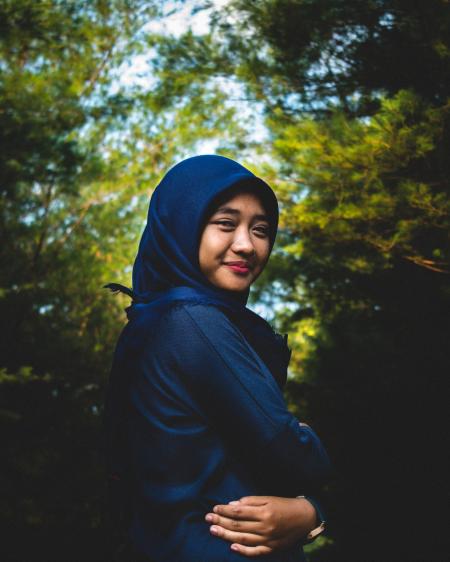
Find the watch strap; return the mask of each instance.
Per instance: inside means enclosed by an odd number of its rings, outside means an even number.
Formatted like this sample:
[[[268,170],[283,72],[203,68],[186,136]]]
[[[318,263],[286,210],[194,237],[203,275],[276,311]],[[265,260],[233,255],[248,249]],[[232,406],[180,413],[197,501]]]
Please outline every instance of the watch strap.
[[[310,531],[304,540],[304,544],[310,543],[316,539],[325,529],[325,521],[322,510],[319,505],[317,501],[308,496],[296,496],[299,498],[305,499],[311,503],[315,509],[318,521],[319,521],[319,525]]]

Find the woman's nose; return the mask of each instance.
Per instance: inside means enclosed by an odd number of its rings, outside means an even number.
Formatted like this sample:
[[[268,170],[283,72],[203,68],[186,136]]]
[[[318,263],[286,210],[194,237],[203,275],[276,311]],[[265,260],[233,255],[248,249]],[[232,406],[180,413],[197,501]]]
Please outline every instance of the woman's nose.
[[[242,252],[250,254],[254,253],[255,249],[249,233],[247,229],[237,229],[235,232],[235,236],[232,245],[232,249],[236,252]]]

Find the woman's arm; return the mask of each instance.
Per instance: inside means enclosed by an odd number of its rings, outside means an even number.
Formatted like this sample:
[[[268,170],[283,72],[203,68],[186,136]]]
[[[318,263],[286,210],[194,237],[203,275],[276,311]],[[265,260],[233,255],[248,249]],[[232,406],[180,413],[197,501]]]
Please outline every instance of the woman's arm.
[[[204,418],[211,430],[228,444],[230,451],[239,461],[270,494],[289,497],[313,492],[315,486],[322,484],[329,471],[329,460],[321,441],[311,428],[303,425],[288,411],[285,399],[268,368],[231,321],[216,306],[185,304],[176,307],[164,314],[155,331],[151,333],[138,366],[139,374],[131,388],[131,398],[136,409],[146,416],[148,407],[147,402],[153,399],[149,392],[154,386],[155,369],[158,371],[158,385],[163,389],[175,389],[180,399],[191,402],[193,408]]]
[[[209,423],[241,458],[251,468],[264,480],[272,483],[272,488],[278,495],[293,496],[310,491],[312,486],[322,483],[329,470],[329,460],[320,440],[312,429],[298,421],[288,410],[283,396],[267,367],[230,320],[216,306],[202,305],[183,305],[168,312],[161,321],[149,351],[152,355],[158,350],[159,342],[169,340],[174,342],[172,355],[164,358],[170,365],[171,372],[178,372],[181,384],[185,385],[188,393],[198,402]],[[144,357],[144,374],[146,362]]]
[[[248,556],[257,556],[284,549],[297,543],[301,543],[310,531],[319,525],[315,507],[305,498],[287,498],[268,496],[248,496],[227,505],[218,505],[214,507],[213,512],[206,515],[205,520],[212,524],[210,528],[211,533],[232,543],[231,548],[241,554]]]
[[[299,541],[304,541],[308,534],[322,523],[322,516],[316,503],[303,496],[295,498],[285,498],[270,496],[248,496],[236,501],[232,501],[225,505],[215,505],[212,512],[205,515],[205,520],[211,524],[210,530],[213,535],[231,542],[231,547],[234,551],[249,557],[257,556],[286,548]],[[300,422],[300,426],[310,427],[307,424]]]

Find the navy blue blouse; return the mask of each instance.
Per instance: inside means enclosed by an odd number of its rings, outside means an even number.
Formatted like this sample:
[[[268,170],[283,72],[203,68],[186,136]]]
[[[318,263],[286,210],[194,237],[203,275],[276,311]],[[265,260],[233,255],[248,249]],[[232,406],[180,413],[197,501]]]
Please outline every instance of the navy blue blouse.
[[[146,335],[140,339],[139,349],[134,348],[126,367],[128,382],[128,410],[124,430],[129,447],[132,518],[129,534],[135,549],[144,554],[153,562],[215,562],[242,561],[243,557],[230,549],[231,543],[211,534],[204,516],[217,504],[223,504],[247,495],[270,495],[285,496],[308,495],[322,482],[328,470],[328,457],[319,439],[312,429],[304,426],[288,411],[280,388],[271,372],[237,327],[218,306],[185,302],[169,303],[157,322],[149,322],[150,329],[146,329],[146,305],[140,305],[123,332],[122,341],[131,341],[130,331]],[[305,560],[300,544],[288,550],[263,556],[266,562],[291,562]],[[118,353],[124,355],[119,338]]]

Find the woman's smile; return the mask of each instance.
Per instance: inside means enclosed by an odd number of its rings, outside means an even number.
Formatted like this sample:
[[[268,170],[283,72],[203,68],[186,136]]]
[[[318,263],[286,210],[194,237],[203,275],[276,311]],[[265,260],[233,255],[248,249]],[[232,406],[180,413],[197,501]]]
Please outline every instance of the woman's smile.
[[[224,266],[225,265],[228,266],[232,270],[240,274],[246,274],[250,272],[251,267],[249,263],[248,262],[240,261],[236,261],[234,262],[225,262]]]
[[[202,233],[199,250],[199,264],[202,272],[212,284],[224,289],[234,291],[245,291],[258,277],[266,265],[269,255],[270,239],[269,234],[270,228],[268,216],[260,200],[255,194],[246,191],[239,193],[216,208],[210,216]]]
[[[242,274],[246,274],[250,272],[250,270],[249,268],[245,266],[240,266],[236,265],[224,264],[226,265],[232,270],[237,273]]]

